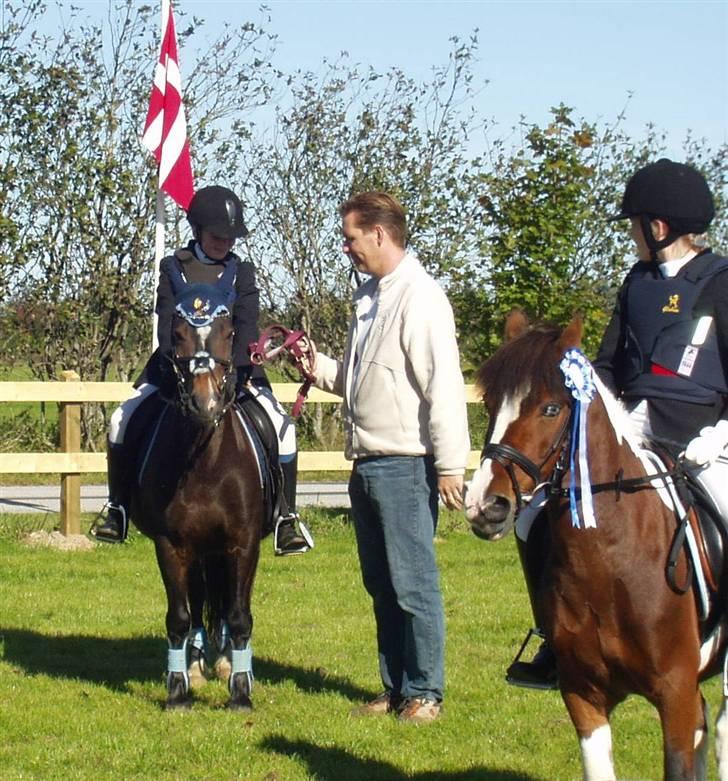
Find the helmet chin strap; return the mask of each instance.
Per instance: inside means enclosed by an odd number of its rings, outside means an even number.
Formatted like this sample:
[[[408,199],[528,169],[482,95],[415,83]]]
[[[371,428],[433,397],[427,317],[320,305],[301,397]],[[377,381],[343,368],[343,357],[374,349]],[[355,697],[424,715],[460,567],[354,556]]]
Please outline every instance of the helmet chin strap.
[[[657,256],[658,251],[665,248],[675,242],[681,234],[670,228],[666,237],[662,240],[658,240],[654,237],[651,226],[651,219],[649,215],[642,213],[639,217],[642,231],[646,244],[650,251],[650,259],[658,263],[662,262]]]

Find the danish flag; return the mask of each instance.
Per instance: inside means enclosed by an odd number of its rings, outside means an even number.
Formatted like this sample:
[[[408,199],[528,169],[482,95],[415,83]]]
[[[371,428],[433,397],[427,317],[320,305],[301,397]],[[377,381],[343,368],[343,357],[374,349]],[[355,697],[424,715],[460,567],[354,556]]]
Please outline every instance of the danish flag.
[[[178,205],[187,210],[194,191],[191,160],[182,95],[176,35],[171,0],[162,0],[162,37],[159,58],[155,71],[149,107],[141,143],[153,153],[159,164],[159,189],[168,194]]]

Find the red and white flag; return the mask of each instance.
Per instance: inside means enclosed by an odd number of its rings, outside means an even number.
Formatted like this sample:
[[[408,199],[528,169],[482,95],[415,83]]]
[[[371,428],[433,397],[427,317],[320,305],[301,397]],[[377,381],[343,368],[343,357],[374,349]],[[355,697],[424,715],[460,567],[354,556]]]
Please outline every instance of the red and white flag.
[[[153,153],[159,164],[159,189],[166,193],[186,211],[194,192],[193,177],[182,95],[176,35],[171,0],[162,0],[162,39],[159,58],[155,71],[152,92],[142,140],[143,145]]]

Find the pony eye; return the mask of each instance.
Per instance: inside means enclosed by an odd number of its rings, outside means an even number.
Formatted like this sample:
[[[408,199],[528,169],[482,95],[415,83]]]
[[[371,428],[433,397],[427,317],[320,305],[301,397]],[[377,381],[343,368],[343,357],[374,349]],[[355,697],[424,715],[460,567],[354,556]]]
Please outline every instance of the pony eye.
[[[555,417],[559,414],[561,409],[561,405],[554,403],[550,403],[545,405],[542,409],[541,414],[545,417]]]

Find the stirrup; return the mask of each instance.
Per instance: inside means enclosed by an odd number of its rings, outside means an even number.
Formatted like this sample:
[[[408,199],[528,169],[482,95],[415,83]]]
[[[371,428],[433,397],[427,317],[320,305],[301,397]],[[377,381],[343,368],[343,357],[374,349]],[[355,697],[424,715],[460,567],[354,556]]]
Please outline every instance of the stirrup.
[[[128,518],[125,507],[123,505],[110,502],[107,502],[99,515],[92,525],[90,532],[99,541],[112,544],[116,544],[123,543],[126,539],[128,531]],[[98,520],[103,517],[103,511],[107,508],[118,512],[121,520],[121,526],[118,531],[118,536],[103,529],[109,523],[108,513],[103,523],[99,525]]]
[[[284,516],[279,516],[276,522],[274,530],[274,551],[276,556],[297,555],[305,553],[314,547],[314,541],[310,532],[297,513],[291,513]],[[287,525],[290,524],[304,542],[304,544],[292,549],[287,549],[281,546],[280,541],[280,528],[283,524]]]
[[[539,654],[546,652],[553,658],[553,651],[546,643],[543,632],[538,628],[531,628],[512,662],[507,669],[505,681],[512,685],[527,688],[543,690],[558,690],[558,677],[555,669],[543,661],[537,661]],[[531,662],[522,662],[521,658],[532,636],[539,638],[542,643]]]

